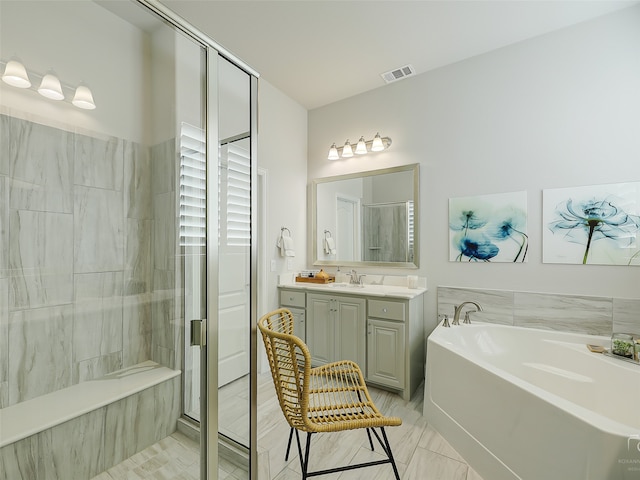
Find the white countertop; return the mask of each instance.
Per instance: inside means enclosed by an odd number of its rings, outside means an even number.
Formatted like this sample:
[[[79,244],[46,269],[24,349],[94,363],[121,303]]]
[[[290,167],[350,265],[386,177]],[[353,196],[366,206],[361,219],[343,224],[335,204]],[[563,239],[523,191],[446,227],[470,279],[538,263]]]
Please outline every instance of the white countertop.
[[[419,287],[411,289],[405,286],[389,285],[367,284],[362,286],[345,283],[336,283],[320,284],[297,282],[292,283],[286,283],[278,285],[279,288],[296,289],[314,292],[314,291],[328,293],[344,294],[364,296],[387,297],[410,299],[414,298],[425,293],[428,289]]]

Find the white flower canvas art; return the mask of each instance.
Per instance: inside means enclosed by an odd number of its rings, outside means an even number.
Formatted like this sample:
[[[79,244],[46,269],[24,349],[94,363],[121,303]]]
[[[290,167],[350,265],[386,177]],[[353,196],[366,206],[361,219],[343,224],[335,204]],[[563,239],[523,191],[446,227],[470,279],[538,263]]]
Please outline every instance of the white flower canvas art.
[[[640,266],[640,182],[624,183],[543,190],[543,263],[554,263]]]

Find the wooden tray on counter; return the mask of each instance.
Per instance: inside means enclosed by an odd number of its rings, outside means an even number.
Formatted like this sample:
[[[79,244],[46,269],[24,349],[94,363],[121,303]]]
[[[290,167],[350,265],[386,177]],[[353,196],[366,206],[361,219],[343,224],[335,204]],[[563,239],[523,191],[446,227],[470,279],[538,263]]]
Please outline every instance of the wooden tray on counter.
[[[305,277],[296,276],[295,281],[298,282],[303,283],[326,284],[335,282],[335,276],[330,276],[327,278]]]

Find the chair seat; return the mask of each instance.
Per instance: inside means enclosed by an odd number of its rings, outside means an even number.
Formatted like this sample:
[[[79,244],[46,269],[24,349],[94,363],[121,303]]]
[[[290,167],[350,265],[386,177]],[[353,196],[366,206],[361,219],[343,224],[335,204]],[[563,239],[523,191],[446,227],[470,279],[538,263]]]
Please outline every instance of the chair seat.
[[[307,411],[308,422],[305,428],[298,428],[303,431],[316,432],[332,432],[364,428],[372,428],[386,426],[399,426],[403,421],[397,417],[390,417],[382,415],[370,399],[358,365],[349,361],[342,361],[328,364],[311,369],[310,376],[309,400]]]

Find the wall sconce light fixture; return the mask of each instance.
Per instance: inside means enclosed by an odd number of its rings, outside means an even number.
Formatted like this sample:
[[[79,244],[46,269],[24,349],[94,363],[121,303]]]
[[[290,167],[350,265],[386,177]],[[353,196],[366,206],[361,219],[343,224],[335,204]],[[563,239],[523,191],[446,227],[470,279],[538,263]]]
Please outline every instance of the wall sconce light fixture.
[[[389,137],[381,137],[378,132],[372,140],[365,141],[364,137],[360,137],[360,139],[356,145],[355,152],[356,155],[363,155],[372,152],[378,152],[387,148],[391,145],[392,141]],[[355,153],[348,139],[343,146],[338,148],[334,142],[329,149],[328,160],[338,160],[341,158],[351,158]]]
[[[41,95],[52,100],[59,101],[68,98],[70,103],[79,108],[84,109],[96,109],[91,90],[85,84],[81,84],[76,88],[62,83],[54,72],[50,71],[44,75],[40,75],[32,71],[28,71],[20,61],[15,57],[7,62],[0,61],[5,67],[1,79],[7,84],[18,88],[35,90]],[[36,89],[31,82],[32,77],[39,86]],[[74,92],[72,99],[71,94],[65,95],[64,90]]]

